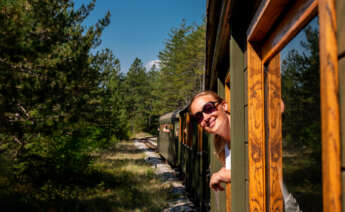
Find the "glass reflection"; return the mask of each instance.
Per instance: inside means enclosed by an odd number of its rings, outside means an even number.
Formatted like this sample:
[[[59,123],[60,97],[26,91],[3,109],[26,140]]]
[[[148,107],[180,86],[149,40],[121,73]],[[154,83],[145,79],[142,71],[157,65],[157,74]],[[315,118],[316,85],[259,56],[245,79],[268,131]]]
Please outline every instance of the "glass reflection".
[[[285,105],[282,119],[283,141],[283,180],[288,190],[296,199],[299,204],[301,210],[305,212],[311,211],[315,212],[322,211],[322,194],[321,171],[321,142],[320,101],[319,56],[319,32],[318,19],[316,16],[281,52],[281,59],[282,99]]]

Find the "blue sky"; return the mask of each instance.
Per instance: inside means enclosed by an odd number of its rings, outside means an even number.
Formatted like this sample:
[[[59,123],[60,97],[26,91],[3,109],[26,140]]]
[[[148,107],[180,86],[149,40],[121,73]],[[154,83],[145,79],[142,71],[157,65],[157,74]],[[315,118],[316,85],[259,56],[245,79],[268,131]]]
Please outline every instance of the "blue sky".
[[[107,48],[111,49],[116,56],[120,60],[122,72],[127,72],[131,64],[137,56],[141,60],[145,66],[152,61],[157,60],[158,52],[164,48],[164,41],[168,39],[168,35],[173,27],[177,27],[182,23],[182,19],[186,20],[187,24],[195,23],[200,24],[205,15],[206,7],[206,0],[97,0],[95,8],[90,14],[84,23],[89,26],[96,23],[98,19],[103,18],[108,10],[111,14],[111,23],[104,31],[102,35],[102,44],[97,49]],[[91,0],[74,0],[76,9],[82,4],[87,4]]]

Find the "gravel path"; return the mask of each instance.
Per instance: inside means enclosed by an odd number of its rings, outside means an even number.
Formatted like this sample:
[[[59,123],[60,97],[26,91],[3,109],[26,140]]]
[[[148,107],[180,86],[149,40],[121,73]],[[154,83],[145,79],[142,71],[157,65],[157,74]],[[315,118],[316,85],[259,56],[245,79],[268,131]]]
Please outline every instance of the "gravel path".
[[[188,198],[185,191],[185,187],[182,182],[182,181],[177,178],[175,170],[160,157],[160,155],[153,150],[148,148],[142,141],[144,139],[134,139],[135,146],[139,149],[144,149],[146,155],[145,160],[152,165],[155,169],[155,173],[161,177],[165,183],[167,187],[171,187],[173,195],[175,198],[169,201],[169,207],[162,210],[165,212],[179,212],[183,211],[189,212],[196,211],[193,206],[193,204]],[[150,141],[152,145],[156,145],[156,139],[152,138],[149,138],[145,141]]]

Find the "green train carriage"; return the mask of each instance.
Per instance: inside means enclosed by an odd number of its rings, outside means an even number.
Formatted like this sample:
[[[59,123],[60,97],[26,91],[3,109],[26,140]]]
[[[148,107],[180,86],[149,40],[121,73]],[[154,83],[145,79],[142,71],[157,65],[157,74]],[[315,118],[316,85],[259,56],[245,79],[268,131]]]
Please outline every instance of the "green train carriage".
[[[344,23],[345,0],[241,0],[208,0],[207,7],[206,60],[205,81],[205,89],[215,91],[229,102],[231,110],[231,122],[232,178],[228,211],[256,211],[260,212],[275,211],[284,211],[282,183],[286,184],[287,189],[294,195],[302,211],[345,211],[345,168],[345,114],[345,27]],[[211,192],[211,209],[215,207],[216,196]]]
[[[159,124],[160,124],[158,141],[157,146],[157,151],[174,167],[178,165],[178,157],[179,141],[178,143],[179,122],[178,111],[174,111],[163,115],[159,118]]]
[[[227,187],[227,191],[216,194],[212,191],[196,192],[203,185],[208,185],[210,174],[216,171],[222,166],[213,153],[213,136],[203,132],[203,136],[198,136],[198,127],[191,125],[186,111],[181,110],[179,116],[180,128],[178,155],[179,165],[186,174],[185,178],[186,186],[191,193],[207,203],[198,204],[202,210],[219,211],[256,211],[260,212],[275,211],[284,211],[281,182],[286,183],[288,188],[295,196],[303,211],[345,211],[345,171],[345,123],[345,61],[345,27],[344,23],[345,0],[302,0],[298,1],[288,0],[207,0],[206,66],[204,86],[206,90],[214,90],[230,104],[231,119],[232,181]],[[313,73],[317,78],[309,83],[299,81],[289,88],[288,77],[292,73],[288,66],[295,58],[285,59],[289,55],[299,55],[288,51],[299,45],[299,50],[304,48],[306,41],[301,45],[301,39],[310,29],[314,30],[316,25],[318,30],[318,49],[311,54],[305,52],[305,57],[316,54],[319,59],[311,64],[306,64],[303,68],[319,64]],[[314,103],[312,98],[304,98],[311,103],[317,106],[311,109],[298,104],[289,93],[292,87],[298,87],[303,84],[307,84],[312,88],[316,83],[321,89],[309,93],[320,100]],[[302,186],[298,188],[294,176],[308,176],[316,170],[320,170],[314,179],[307,179],[316,182],[315,187]],[[312,149],[302,142],[299,154],[291,153],[292,146],[286,142],[302,140],[307,142],[316,138],[312,143],[319,147]],[[313,110],[319,111],[318,118],[300,119],[302,115],[314,114]],[[202,143],[202,154],[208,158],[199,160],[196,146]],[[302,137],[296,136],[289,129],[304,133]],[[204,177],[200,179],[196,169],[201,169]],[[299,155],[309,158],[308,160],[296,159]],[[310,124],[301,123],[297,120],[304,120]],[[207,193],[208,199],[202,196]],[[285,112],[281,107],[285,104]],[[313,194],[314,189],[319,194]],[[288,122],[289,117],[294,121]],[[309,140],[305,135],[309,133]],[[307,163],[314,160],[313,164]]]
[[[209,176],[209,151],[208,142],[202,142],[207,140],[207,136],[190,117],[187,108],[184,109],[166,114],[160,117],[160,130],[158,142],[158,150],[163,157],[180,173],[180,177],[183,179],[186,189],[190,194],[195,206],[200,211],[209,211],[210,207],[209,202],[209,194],[210,190],[208,186]]]

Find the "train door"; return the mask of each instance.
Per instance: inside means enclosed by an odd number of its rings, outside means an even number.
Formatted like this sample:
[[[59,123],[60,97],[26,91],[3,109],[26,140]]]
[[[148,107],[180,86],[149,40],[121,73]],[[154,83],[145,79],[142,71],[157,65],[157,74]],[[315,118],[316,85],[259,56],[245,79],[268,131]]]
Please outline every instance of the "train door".
[[[301,1],[287,1],[267,1],[248,31],[247,44],[248,72],[248,148],[249,170],[249,205],[250,211],[282,211],[288,207],[294,207],[296,211],[327,211],[341,211],[341,179],[339,114],[337,57],[335,31],[334,24],[335,6],[332,1],[305,0]],[[291,199],[297,199],[296,203]]]

